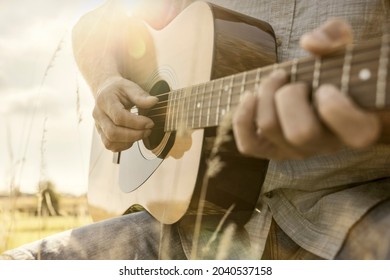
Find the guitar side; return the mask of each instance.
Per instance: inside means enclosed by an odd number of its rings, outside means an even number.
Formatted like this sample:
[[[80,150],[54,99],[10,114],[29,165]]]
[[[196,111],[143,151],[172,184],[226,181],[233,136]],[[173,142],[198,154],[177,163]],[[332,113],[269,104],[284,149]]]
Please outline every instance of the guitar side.
[[[183,88],[235,73],[267,65],[274,62],[276,57],[274,37],[271,27],[263,22],[252,19],[203,2],[196,2],[188,7],[163,30],[157,31],[140,22],[134,23],[134,33],[144,49],[136,49],[128,74],[129,78],[142,86],[145,90],[150,91],[161,81],[165,82],[171,90]],[[204,134],[210,135],[209,131],[202,129],[175,132],[166,132],[160,144],[154,149],[148,150],[142,141],[136,142],[130,150],[121,153],[120,164],[113,162],[113,154],[105,149],[96,133],[94,133],[90,165],[88,197],[91,215],[96,220],[124,214],[133,204],[140,204],[162,223],[170,224],[179,220],[186,212],[191,203],[195,188],[201,184],[203,174],[198,169],[204,170],[205,161]],[[257,181],[255,188],[259,189]]]

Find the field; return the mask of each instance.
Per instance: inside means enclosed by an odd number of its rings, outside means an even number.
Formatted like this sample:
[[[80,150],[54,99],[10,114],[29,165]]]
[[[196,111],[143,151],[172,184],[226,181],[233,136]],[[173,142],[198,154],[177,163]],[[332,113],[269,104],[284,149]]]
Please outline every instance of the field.
[[[0,197],[0,253],[6,250],[14,248],[23,244],[28,243],[52,234],[91,223],[92,219],[88,216],[86,197],[61,197],[60,204],[61,216],[36,215],[37,196],[26,196],[15,199],[11,199],[8,197]]]

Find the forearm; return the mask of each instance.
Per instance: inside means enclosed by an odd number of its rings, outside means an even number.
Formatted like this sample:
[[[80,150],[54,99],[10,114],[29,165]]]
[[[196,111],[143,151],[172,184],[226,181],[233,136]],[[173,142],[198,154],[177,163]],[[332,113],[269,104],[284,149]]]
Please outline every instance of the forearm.
[[[106,4],[90,12],[82,17],[75,26],[73,30],[73,46],[74,56],[78,66],[85,79],[91,88],[95,96],[100,86],[109,79],[119,76],[123,76],[123,61],[126,61],[126,49],[128,45],[128,40],[123,30],[126,30],[129,20],[128,16],[118,3],[110,1]]]
[[[129,33],[131,21],[126,11],[126,1],[108,1],[106,4],[84,15],[75,26],[73,30],[73,46],[75,58],[81,72],[95,95],[100,87],[108,80],[117,76],[128,78],[128,69],[131,60],[130,58],[131,42],[134,38]],[[168,0],[160,1],[144,0],[134,7],[131,12],[138,18],[142,19],[155,29],[160,29],[167,25],[180,11],[194,0]]]

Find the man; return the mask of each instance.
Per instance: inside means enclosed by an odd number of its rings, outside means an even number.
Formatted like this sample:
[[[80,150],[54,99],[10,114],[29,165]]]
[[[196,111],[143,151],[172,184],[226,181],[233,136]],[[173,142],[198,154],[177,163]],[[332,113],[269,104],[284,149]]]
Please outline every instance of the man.
[[[218,222],[205,220],[199,237],[192,236],[193,226],[184,218],[176,224],[163,227],[145,212],[125,216],[96,224],[43,240],[5,254],[15,258],[77,258],[99,259],[214,258],[331,259],[335,258],[358,259],[382,259],[390,257],[389,234],[390,158],[389,133],[390,118],[387,111],[371,112],[362,109],[333,85],[321,85],[313,95],[313,101],[309,102],[309,89],[305,83],[290,83],[287,73],[279,69],[263,80],[255,91],[245,95],[233,116],[233,130],[238,148],[243,154],[271,160],[256,209],[247,225],[232,232],[227,225],[221,232],[217,231]],[[155,123],[145,116],[131,114],[127,109],[134,105],[143,109],[152,108],[158,101],[125,77],[127,49],[132,38],[123,35],[129,20],[124,8],[112,1],[83,17],[74,29],[74,48],[76,60],[96,99],[93,116],[103,143],[111,151],[121,151],[131,147],[134,142],[149,136]],[[278,40],[278,54],[280,62],[305,56],[305,51],[322,56],[352,43],[352,32],[357,43],[381,37],[389,18],[389,0],[332,1],[220,1],[212,2],[268,22],[273,26]],[[192,1],[142,1],[133,14],[144,19],[155,29],[162,29]],[[196,250],[192,241],[198,238]],[[224,245],[226,235],[231,241]]]

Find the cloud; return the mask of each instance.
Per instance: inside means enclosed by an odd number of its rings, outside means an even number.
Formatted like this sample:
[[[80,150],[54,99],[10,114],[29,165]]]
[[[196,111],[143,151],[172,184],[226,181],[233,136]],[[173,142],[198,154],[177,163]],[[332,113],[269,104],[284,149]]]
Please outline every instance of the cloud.
[[[39,151],[42,137],[42,126],[44,118],[48,117],[47,128],[47,161],[51,163],[48,168],[48,172],[56,175],[53,179],[63,186],[84,186],[87,174],[87,160],[80,161],[80,151],[84,152],[84,157],[88,158],[89,148],[89,136],[92,125],[90,114],[93,99],[79,75],[73,59],[70,38],[70,31],[75,21],[90,8],[96,7],[104,0],[76,0],[68,1],[36,0],[32,1],[20,0],[0,0],[0,135],[11,135],[15,158],[26,158],[23,176],[19,178],[24,186],[34,185],[37,178],[40,159]],[[53,64],[45,76],[46,71],[53,55],[60,41],[62,41],[61,49],[57,54]],[[0,138],[0,153],[7,152],[8,148],[5,142],[4,138]],[[10,166],[11,162],[5,157],[0,157],[0,166]],[[78,112],[76,103],[78,86],[80,88],[79,95],[81,107]],[[82,123],[78,123],[78,116],[80,112],[87,115]],[[0,174],[0,190],[6,176],[6,172]],[[31,122],[31,135],[26,132],[29,128]],[[24,147],[29,148],[24,156]],[[6,130],[7,123],[10,131]],[[67,178],[72,178],[72,183]]]
[[[30,90],[18,89],[10,89],[4,99],[0,107],[0,111],[8,115],[23,115],[35,108],[37,109],[37,111],[46,112],[50,113],[55,112],[58,114],[67,109],[69,104],[64,104],[63,100],[59,100],[56,96],[57,95],[56,90],[52,88],[45,87],[43,88],[35,88]]]

